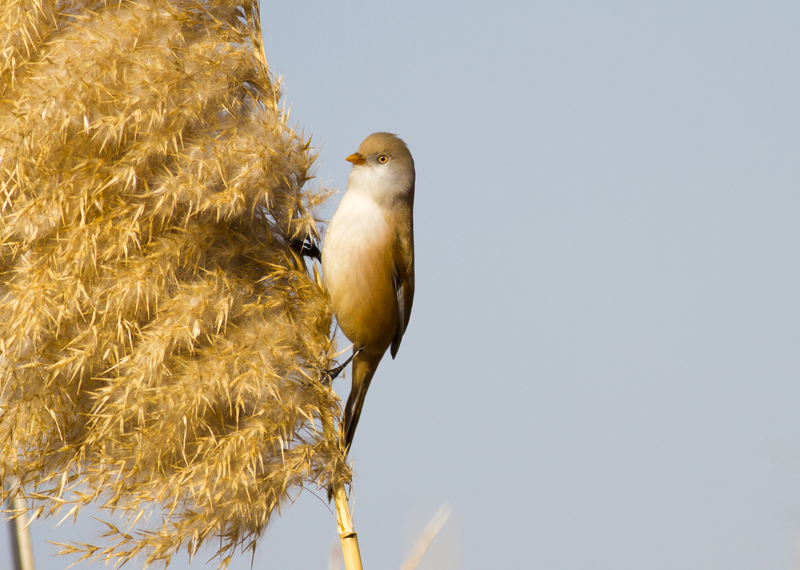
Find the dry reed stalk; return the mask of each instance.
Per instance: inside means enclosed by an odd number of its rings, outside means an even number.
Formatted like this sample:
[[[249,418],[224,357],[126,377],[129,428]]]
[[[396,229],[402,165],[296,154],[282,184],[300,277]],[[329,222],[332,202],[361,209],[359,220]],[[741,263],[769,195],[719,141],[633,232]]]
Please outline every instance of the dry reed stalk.
[[[346,570],[362,570],[362,564],[357,534],[354,529],[352,518],[346,493],[343,483],[339,483],[334,488],[334,495],[337,514],[337,520],[342,548],[344,563]]]
[[[121,564],[142,553],[145,565],[170,559],[181,547],[194,554],[201,544],[216,539],[221,567],[236,549],[250,550],[272,516],[306,485],[342,485],[351,478],[337,435],[325,437],[322,418],[340,418],[338,397],[320,381],[318,370],[328,368],[336,347],[330,337],[331,308],[315,267],[312,274],[291,246],[292,239],[317,238],[316,208],[328,192],[308,188],[315,154],[278,106],[280,92],[264,61],[256,0],[4,0],[0,14],[0,481],[18,478],[21,491],[37,504],[36,513],[77,515],[89,502],[123,518],[118,527],[110,522],[106,545],[70,545],[64,550]],[[4,484],[3,499],[19,488]]]
[[[401,567],[401,570],[416,570],[428,549],[452,513],[452,507],[445,504],[440,507],[432,519],[425,528],[415,544],[410,555]]]
[[[335,505],[337,522],[345,568],[347,570],[362,570],[362,563],[357,534],[354,529],[348,498],[345,489],[345,481],[337,478],[329,488],[329,502],[332,494]],[[323,414],[322,423],[324,432],[329,439],[336,439],[336,430],[332,416]]]
[[[34,570],[33,551],[29,526],[29,520],[27,514],[28,510],[26,502],[22,496],[17,494],[12,497],[9,497],[7,502],[8,508],[6,512],[9,514],[8,520],[10,533],[11,549],[11,556],[14,570]]]

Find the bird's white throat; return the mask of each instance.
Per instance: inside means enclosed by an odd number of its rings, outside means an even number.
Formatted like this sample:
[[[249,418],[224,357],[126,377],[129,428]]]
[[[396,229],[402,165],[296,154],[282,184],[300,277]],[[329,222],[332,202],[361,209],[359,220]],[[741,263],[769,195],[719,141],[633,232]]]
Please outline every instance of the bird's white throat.
[[[387,165],[375,166],[363,165],[352,168],[348,182],[347,195],[354,194],[368,195],[379,204],[389,203],[395,200],[399,194],[407,192],[411,184],[411,180],[406,169],[396,167],[394,163]]]

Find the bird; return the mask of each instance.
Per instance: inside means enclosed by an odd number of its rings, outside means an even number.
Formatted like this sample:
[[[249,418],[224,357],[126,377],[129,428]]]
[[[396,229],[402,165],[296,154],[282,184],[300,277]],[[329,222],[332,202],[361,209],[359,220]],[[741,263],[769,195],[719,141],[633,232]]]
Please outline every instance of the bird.
[[[344,421],[345,453],[349,451],[361,413],[367,391],[378,366],[388,349],[395,358],[409,322],[415,289],[413,215],[415,184],[414,160],[406,144],[397,135],[377,131],[366,138],[355,153],[345,159],[352,163],[347,189],[329,224],[322,249],[322,264],[323,276],[339,328],[353,344],[352,369],[352,385],[346,405]]]

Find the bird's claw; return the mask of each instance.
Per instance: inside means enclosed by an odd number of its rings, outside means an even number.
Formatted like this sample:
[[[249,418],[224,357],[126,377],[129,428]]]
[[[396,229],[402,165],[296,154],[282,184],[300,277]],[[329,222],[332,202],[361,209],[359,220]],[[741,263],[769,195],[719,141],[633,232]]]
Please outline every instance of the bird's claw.
[[[312,239],[307,237],[308,238],[302,239],[296,238],[289,240],[291,248],[300,255],[310,257],[319,261],[321,260],[321,252],[318,246],[314,243]]]
[[[322,371],[322,383],[327,386],[331,385],[333,381],[359,353],[363,350],[363,346],[353,350],[353,351],[350,357],[342,364],[334,368]]]

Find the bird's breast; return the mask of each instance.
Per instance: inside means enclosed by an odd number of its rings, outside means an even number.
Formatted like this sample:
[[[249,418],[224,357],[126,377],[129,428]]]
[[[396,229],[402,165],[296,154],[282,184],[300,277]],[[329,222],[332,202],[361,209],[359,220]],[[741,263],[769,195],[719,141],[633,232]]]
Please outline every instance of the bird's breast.
[[[322,260],[325,281],[331,297],[338,324],[346,336],[353,342],[378,351],[385,350],[391,342],[397,328],[397,309],[393,281],[394,262],[393,255],[393,232],[382,208],[368,196],[347,193],[344,197],[331,222],[324,242]]]

